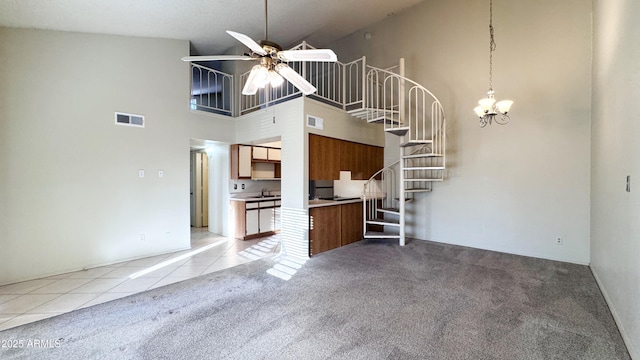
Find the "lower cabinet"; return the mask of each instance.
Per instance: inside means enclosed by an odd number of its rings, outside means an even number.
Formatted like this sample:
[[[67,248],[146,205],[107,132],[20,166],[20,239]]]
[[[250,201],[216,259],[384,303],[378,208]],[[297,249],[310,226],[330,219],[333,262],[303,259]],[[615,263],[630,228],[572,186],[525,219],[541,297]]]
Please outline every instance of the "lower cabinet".
[[[336,226],[336,224],[340,224],[341,213],[340,206],[322,206],[324,207],[310,208],[310,227],[309,236],[310,242],[309,246],[310,256],[329,250],[336,248],[341,246],[341,231],[340,226]]]
[[[260,233],[260,220],[259,209],[245,209],[245,228],[246,230],[243,237],[254,235]]]
[[[275,215],[274,208],[266,208],[264,209],[260,209],[259,216],[259,224],[260,232],[271,232],[275,231]]]
[[[347,245],[354,242],[359,241],[363,239],[363,205],[360,201],[359,203],[355,203],[340,205],[341,211],[341,246]]]
[[[239,201],[231,201],[231,214],[235,227],[234,237],[238,239],[244,240],[271,235],[276,233],[279,229],[279,219],[277,216],[280,205],[280,200],[269,200],[267,201],[255,201],[251,202]]]
[[[338,205],[317,207],[310,209],[309,254],[310,256],[358,241],[363,239],[363,225],[362,202]]]

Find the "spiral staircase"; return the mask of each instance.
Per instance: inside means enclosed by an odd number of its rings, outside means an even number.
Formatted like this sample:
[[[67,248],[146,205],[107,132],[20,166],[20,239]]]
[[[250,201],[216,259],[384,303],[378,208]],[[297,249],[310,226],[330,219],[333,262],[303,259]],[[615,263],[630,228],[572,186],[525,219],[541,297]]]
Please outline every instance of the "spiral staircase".
[[[400,137],[399,160],[376,172],[365,184],[363,194],[363,233],[365,238],[398,239],[400,246],[405,245],[405,231],[407,212],[407,203],[414,200],[423,193],[432,191],[434,182],[443,182],[446,165],[445,158],[446,132],[444,111],[438,99],[426,88],[404,76],[404,60],[400,58],[400,64],[396,67],[397,71],[367,66],[364,101],[362,108],[347,110],[351,115],[371,123],[384,123],[384,131]]]

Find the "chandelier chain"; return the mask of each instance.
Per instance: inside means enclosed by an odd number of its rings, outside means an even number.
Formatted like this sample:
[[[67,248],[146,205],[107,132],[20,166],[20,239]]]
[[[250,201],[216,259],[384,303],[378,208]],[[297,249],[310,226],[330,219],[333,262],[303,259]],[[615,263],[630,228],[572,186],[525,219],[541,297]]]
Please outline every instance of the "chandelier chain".
[[[492,80],[492,62],[493,52],[496,48],[496,44],[494,38],[494,30],[492,20],[492,14],[493,16],[492,8],[492,4],[493,0],[490,0],[490,15],[489,30],[490,36],[489,51],[490,49],[489,56],[489,89],[493,91]]]

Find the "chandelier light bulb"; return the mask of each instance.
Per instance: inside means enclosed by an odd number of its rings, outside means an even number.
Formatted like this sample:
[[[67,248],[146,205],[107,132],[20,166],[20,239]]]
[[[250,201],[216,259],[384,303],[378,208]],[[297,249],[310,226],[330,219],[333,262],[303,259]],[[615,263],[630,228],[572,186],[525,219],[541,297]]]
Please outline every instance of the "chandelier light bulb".
[[[495,99],[492,97],[488,97],[483,99],[482,99],[478,102],[484,114],[490,113],[492,110],[495,103]]]
[[[474,111],[479,118],[483,117],[485,113],[484,112],[481,106],[478,106],[474,108]]]
[[[496,107],[500,113],[504,114],[506,115],[509,111],[513,103],[513,101],[511,100],[503,100],[496,103]]]

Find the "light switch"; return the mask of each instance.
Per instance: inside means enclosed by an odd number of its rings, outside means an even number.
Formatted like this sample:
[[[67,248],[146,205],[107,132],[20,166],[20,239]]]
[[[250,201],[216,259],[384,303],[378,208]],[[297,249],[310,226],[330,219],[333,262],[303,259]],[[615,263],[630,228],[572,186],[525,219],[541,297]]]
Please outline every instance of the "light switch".
[[[139,173],[139,177],[141,178],[144,178],[145,174],[145,173],[144,169],[140,169],[138,175]]]
[[[162,170],[158,170],[158,177],[161,178],[164,176],[164,171]]]

